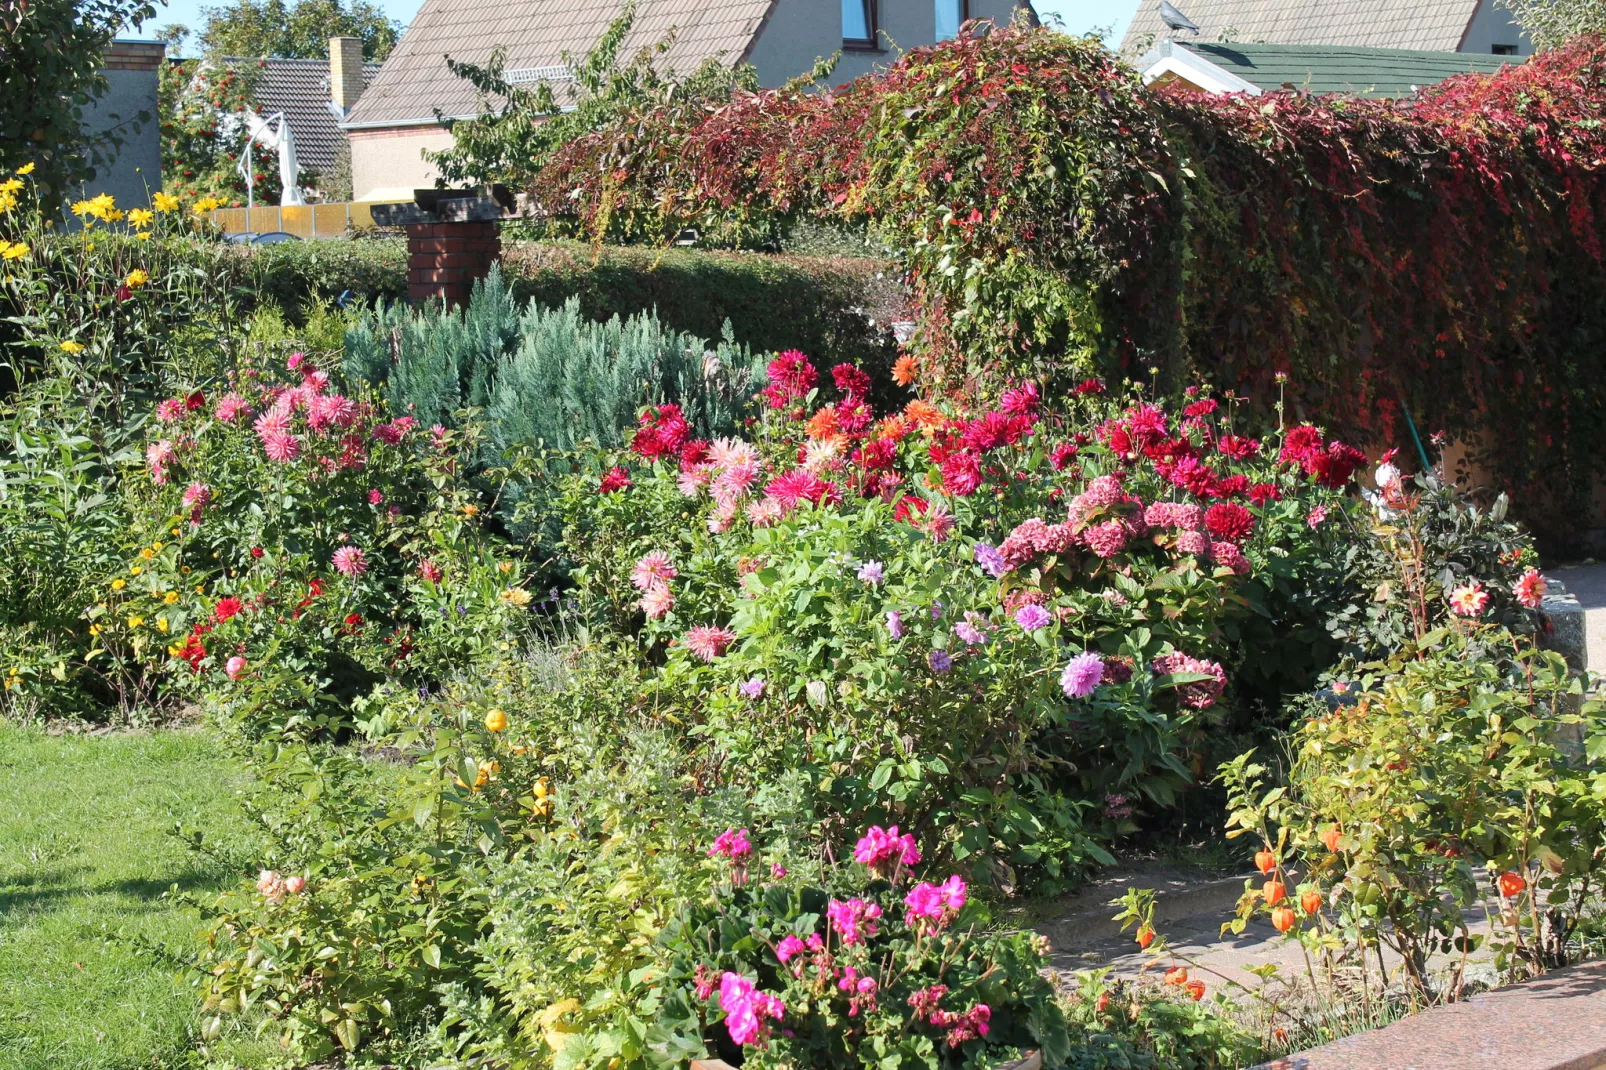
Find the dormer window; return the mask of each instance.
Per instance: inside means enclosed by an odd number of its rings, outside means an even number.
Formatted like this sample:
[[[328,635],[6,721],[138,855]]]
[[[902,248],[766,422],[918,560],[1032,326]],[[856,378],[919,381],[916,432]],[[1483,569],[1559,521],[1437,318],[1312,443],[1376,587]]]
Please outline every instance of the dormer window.
[[[1492,55],[1507,56],[1513,56],[1517,55],[1517,45],[1513,44],[1494,44],[1490,47]]]

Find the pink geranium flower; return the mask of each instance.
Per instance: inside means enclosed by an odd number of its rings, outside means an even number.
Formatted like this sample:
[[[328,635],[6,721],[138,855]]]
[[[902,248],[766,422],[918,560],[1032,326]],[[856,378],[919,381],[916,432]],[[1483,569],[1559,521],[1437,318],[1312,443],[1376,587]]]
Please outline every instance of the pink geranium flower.
[[[854,859],[883,876],[888,876],[900,866],[912,866],[919,863],[921,855],[912,834],[900,834],[897,825],[886,828],[872,826],[855,845]]]
[[[743,1046],[761,1042],[767,1033],[766,1020],[780,1020],[784,1013],[784,1006],[778,997],[759,991],[752,982],[739,974],[728,971],[721,976],[719,999],[721,1009],[726,1013],[725,1024],[732,1041]]]

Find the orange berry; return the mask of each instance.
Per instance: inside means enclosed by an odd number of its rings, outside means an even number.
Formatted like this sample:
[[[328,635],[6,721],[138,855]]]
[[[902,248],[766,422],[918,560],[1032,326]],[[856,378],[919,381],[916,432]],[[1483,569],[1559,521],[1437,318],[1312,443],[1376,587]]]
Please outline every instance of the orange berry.
[[[1497,883],[1500,894],[1506,898],[1513,898],[1521,894],[1527,887],[1527,881],[1522,875],[1514,871],[1508,871],[1499,875]]]
[[[1192,1000],[1196,1001],[1200,1001],[1206,993],[1206,985],[1202,980],[1195,979],[1187,982],[1185,988]]]
[[[1137,930],[1136,937],[1136,941],[1141,949],[1147,949],[1152,943],[1155,937],[1153,930],[1146,926]]]
[[[1271,920],[1274,927],[1279,933],[1286,933],[1296,924],[1296,916],[1294,910],[1288,907],[1276,907],[1271,912]]]
[[[1177,966],[1167,970],[1163,977],[1165,983],[1173,985],[1182,985],[1188,980],[1188,971],[1185,967]]]
[[[1102,1014],[1106,1011],[1111,1001],[1111,994],[1107,991],[1100,994],[1096,1002],[1096,1013]]]
[[[1262,891],[1265,902],[1269,905],[1274,905],[1281,901],[1286,895],[1286,889],[1284,883],[1274,879],[1264,883]]]
[[[1278,861],[1276,855],[1268,849],[1263,849],[1254,855],[1254,862],[1258,869],[1263,875],[1273,872],[1277,867]]]
[[[1323,902],[1321,894],[1317,891],[1311,890],[1300,894],[1300,906],[1306,915],[1316,915],[1320,910]]]

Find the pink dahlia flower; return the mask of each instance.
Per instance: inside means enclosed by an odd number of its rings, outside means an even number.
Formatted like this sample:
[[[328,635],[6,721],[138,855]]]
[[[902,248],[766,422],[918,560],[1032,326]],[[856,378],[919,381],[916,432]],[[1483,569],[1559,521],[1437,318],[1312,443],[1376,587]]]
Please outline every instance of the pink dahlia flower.
[[[728,629],[714,626],[698,625],[689,629],[685,636],[685,644],[693,654],[706,662],[711,662],[723,654],[736,637],[735,633]]]
[[[669,556],[661,551],[654,550],[643,555],[635,564],[630,575],[632,584],[639,590],[646,591],[656,585],[665,584],[677,577],[678,573]]]
[[[365,554],[360,548],[353,546],[342,546],[334,552],[331,559],[334,568],[343,575],[354,578],[362,576],[367,570],[368,564]]]
[[[1535,569],[1530,569],[1521,576],[1514,586],[1513,592],[1519,604],[1534,610],[1540,606],[1547,591],[1547,579]]]

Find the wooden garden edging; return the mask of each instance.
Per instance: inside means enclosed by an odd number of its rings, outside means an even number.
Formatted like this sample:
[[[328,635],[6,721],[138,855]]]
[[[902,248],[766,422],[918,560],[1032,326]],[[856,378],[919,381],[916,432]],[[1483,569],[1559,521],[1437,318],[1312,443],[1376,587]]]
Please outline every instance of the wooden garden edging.
[[[1433,1008],[1389,1025],[1267,1063],[1254,1070],[1596,1070],[1606,1066],[1606,960],[1552,971],[1537,979],[1490,991],[1454,1004]]]

